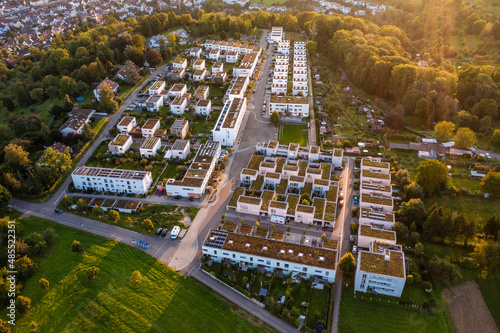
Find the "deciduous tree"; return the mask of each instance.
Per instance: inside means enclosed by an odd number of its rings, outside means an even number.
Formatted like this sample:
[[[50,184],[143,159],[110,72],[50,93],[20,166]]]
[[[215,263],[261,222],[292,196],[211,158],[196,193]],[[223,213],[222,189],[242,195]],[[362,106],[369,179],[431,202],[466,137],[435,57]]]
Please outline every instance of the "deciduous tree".
[[[490,193],[490,194],[495,196],[500,195],[500,172],[488,172],[486,176],[482,179],[481,184],[481,189],[483,192]]]
[[[434,131],[437,139],[443,142],[447,142],[451,140],[455,126],[455,124],[451,122],[447,121],[441,121],[435,125]]]
[[[86,273],[87,277],[89,280],[93,280],[97,278],[98,274],[100,273],[100,269],[98,267],[94,266],[88,268]]]
[[[417,181],[424,189],[427,194],[434,194],[440,191],[445,189],[448,179],[448,173],[445,164],[439,161],[432,159],[425,159],[419,166],[417,170]]]
[[[16,300],[15,305],[17,309],[21,314],[25,314],[29,312],[31,308],[31,299],[27,297],[20,295],[19,295]]]
[[[462,127],[458,129],[456,134],[454,138],[455,142],[455,145],[460,148],[468,148],[474,146],[477,141],[476,133],[474,131],[467,127]]]
[[[15,169],[22,169],[26,168],[29,163],[29,153],[25,151],[22,147],[12,143],[7,145],[4,149],[5,155],[5,161],[11,165]]]
[[[349,252],[343,256],[340,260],[339,262],[339,266],[342,270],[342,271],[348,275],[349,275],[353,274],[356,269],[356,262],[354,257],[351,252]]]

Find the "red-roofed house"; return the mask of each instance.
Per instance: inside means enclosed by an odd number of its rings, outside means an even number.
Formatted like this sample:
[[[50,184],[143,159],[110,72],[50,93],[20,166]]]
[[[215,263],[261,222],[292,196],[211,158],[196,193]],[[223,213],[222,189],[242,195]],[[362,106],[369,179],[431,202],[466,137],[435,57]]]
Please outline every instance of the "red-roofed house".
[[[94,89],[94,94],[97,100],[99,101],[100,99],[100,93],[103,88],[104,84],[107,84],[116,95],[119,85],[119,84],[106,78]]]

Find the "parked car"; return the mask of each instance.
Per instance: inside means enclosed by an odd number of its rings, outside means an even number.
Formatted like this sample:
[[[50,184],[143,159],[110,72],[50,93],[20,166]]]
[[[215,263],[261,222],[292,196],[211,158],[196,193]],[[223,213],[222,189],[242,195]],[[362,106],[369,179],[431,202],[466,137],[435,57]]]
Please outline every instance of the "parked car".
[[[356,195],[353,199],[353,202],[355,205],[358,204],[358,198]]]
[[[489,153],[485,153],[486,158],[491,159],[492,157]]]
[[[355,244],[352,249],[352,253],[355,254],[357,253],[357,247]]]
[[[343,207],[344,203],[344,200],[340,200],[339,203],[339,207]]]
[[[53,211],[58,214],[62,214],[64,212],[60,209],[57,209],[57,208]]]
[[[324,231],[333,232],[333,228],[334,229],[332,226],[325,226],[321,229]]]
[[[161,233],[161,237],[165,237],[168,232],[168,230],[166,227]]]
[[[304,236],[304,245],[311,245],[311,238],[306,236],[305,238]]]
[[[177,195],[173,197],[176,201],[177,200],[182,199],[182,196],[178,195]]]
[[[197,198],[192,197],[191,198],[190,196],[189,201],[193,201]]]
[[[155,231],[155,236],[157,236],[161,235],[161,234],[163,230],[163,228],[158,228],[156,232]]]
[[[344,198],[344,194],[342,193],[340,193],[339,197],[342,201]]]

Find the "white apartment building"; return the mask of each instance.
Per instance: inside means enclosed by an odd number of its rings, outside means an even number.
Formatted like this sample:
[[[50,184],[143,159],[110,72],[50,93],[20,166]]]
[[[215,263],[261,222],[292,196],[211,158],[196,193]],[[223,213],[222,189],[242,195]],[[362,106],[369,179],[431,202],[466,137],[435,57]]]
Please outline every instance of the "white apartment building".
[[[158,95],[164,90],[165,90],[165,81],[155,81],[151,87],[149,89],[149,96]]]
[[[310,108],[309,99],[306,97],[284,96],[271,96],[269,109],[271,114],[274,111],[276,111],[282,115],[286,116],[299,117],[308,117]]]
[[[183,97],[176,97],[172,102],[170,106],[170,110],[172,114],[182,115],[185,111],[187,104],[187,98]]]
[[[269,272],[273,272],[277,269],[281,269],[285,275],[300,276],[304,278],[308,278],[312,276],[318,276],[330,282],[334,282],[335,278],[337,259],[337,253],[336,249],[319,248],[293,243],[284,242],[271,239],[244,235],[221,230],[212,229],[202,246],[203,255],[209,255],[214,261],[219,262],[226,259],[232,263],[241,263],[246,266],[253,268],[259,267],[264,269]]]
[[[186,58],[178,57],[173,61],[173,68],[187,69],[186,68],[188,63]]]
[[[201,145],[194,159],[182,180],[169,179],[165,185],[165,188],[167,196],[177,196],[197,198],[201,197],[204,194],[218,158],[220,154],[220,143],[212,141],[207,141],[206,143]]]
[[[307,86],[299,85],[293,85],[292,88],[292,94],[295,96],[300,96],[307,97],[308,95],[308,88]],[[295,84],[295,81],[292,83]]]
[[[293,73],[293,80],[307,80],[308,78],[308,74],[307,70],[303,70],[301,69],[295,70],[294,68]]]
[[[117,128],[120,133],[127,133],[131,132],[133,128],[137,127],[136,117],[125,117],[118,123]]]
[[[283,27],[272,27],[271,33],[270,31],[267,38],[268,40],[268,42],[275,43],[282,41],[284,36]]]
[[[173,98],[182,97],[186,92],[187,94],[187,85],[183,84],[174,84],[171,88],[168,93],[168,97]]]
[[[189,51],[189,55],[193,57],[200,58],[201,56],[202,49],[198,47],[192,47]]]
[[[193,64],[193,69],[198,70],[205,69],[205,60],[203,59],[200,59],[196,60]]]
[[[170,150],[166,154],[165,158],[169,159],[180,160],[185,160],[189,154],[190,152],[190,142],[189,140],[177,139],[174,143]]]
[[[301,147],[297,144],[283,145],[276,141],[269,141],[268,143],[262,142],[257,143],[256,148],[257,154],[269,157],[283,157],[289,159],[303,159],[312,162],[317,162],[317,161],[329,163],[336,167],[342,167],[343,150],[335,148],[331,151],[321,151],[319,146]]]
[[[281,40],[283,41],[279,41],[277,45],[277,52],[280,54],[288,56],[290,53],[290,41],[288,40]]]
[[[200,101],[199,99],[197,103],[195,106],[195,114],[202,115],[206,116],[206,115],[210,114],[211,110],[211,102],[210,100],[202,99]]]
[[[108,152],[114,155],[121,155],[127,152],[131,145],[132,145],[133,141],[131,136],[126,134],[118,134],[108,145]]]
[[[158,112],[160,108],[164,105],[163,102],[163,96],[159,95],[153,95],[155,96],[151,96],[146,100],[145,105],[148,111],[153,112]]]
[[[279,63],[281,64],[276,63],[274,69],[276,70],[274,71],[284,72],[288,72],[289,66],[288,64],[284,63]]]
[[[221,51],[219,53],[225,52],[229,52],[233,51],[239,53],[239,55],[243,56],[247,54],[255,52],[259,57],[262,53],[262,47],[254,45],[243,44],[236,42],[227,42],[223,41],[205,40],[205,49],[211,52],[215,50]]]
[[[235,51],[229,51],[226,55],[226,62],[229,63],[236,63],[238,61],[239,57],[239,53]]]
[[[286,95],[287,93],[287,84],[279,83],[273,83],[271,86],[271,93],[278,95]]]
[[[224,146],[233,146],[241,125],[247,106],[246,98],[234,98],[234,99],[227,101],[224,106],[216,124],[212,132],[213,136],[213,140],[218,142]]]
[[[240,99],[244,97],[248,86],[249,84],[249,77],[245,76],[238,76],[236,79],[235,78],[231,87],[228,91],[227,96],[224,101],[230,101],[236,98],[240,98]]]
[[[258,54],[254,52],[252,53],[246,54],[238,66],[234,66],[233,71],[233,76],[237,77],[238,76],[246,76],[250,77],[253,76],[257,63],[258,65],[259,58]]]
[[[284,64],[288,65],[290,61],[289,60],[289,56],[285,56],[281,55],[276,57],[276,64]]]
[[[207,73],[207,71],[204,67],[203,69],[196,70],[193,75],[193,80],[197,82],[200,81],[204,80]]]
[[[139,149],[140,154],[141,158],[149,158],[155,156],[158,150],[161,146],[161,138],[151,137],[145,140],[141,145]]]
[[[102,168],[82,166],[83,167],[77,167],[72,173],[72,179],[76,189],[84,190],[89,189],[93,189],[99,191],[107,191],[121,193],[129,193],[142,194],[147,193],[152,181],[152,174],[148,171],[125,170],[117,169]]]
[[[209,51],[209,55],[208,58],[212,60],[218,61],[220,56],[220,50],[216,49]]]
[[[142,135],[145,138],[154,137],[155,132],[160,128],[160,120],[158,119],[148,119],[144,124],[141,129]]]
[[[401,246],[386,245],[372,242],[369,251],[360,250],[358,254],[354,290],[361,292],[368,292],[397,297],[401,296],[406,280],[406,272],[404,254],[401,250]]]
[[[212,65],[212,75],[214,75],[218,73],[218,72],[222,72],[224,69],[224,64],[221,62],[217,62]]]

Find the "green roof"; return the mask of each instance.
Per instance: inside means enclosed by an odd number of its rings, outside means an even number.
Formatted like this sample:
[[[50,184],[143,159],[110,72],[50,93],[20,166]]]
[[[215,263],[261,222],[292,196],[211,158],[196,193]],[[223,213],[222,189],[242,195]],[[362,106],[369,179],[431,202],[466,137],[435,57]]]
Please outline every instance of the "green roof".
[[[331,165],[329,164],[321,164],[322,174],[322,179],[325,180],[329,180],[330,178],[331,169]]]
[[[374,197],[369,194],[364,193],[362,196],[361,200],[362,202],[376,204],[388,206],[392,206],[393,204],[392,198],[386,198]]]
[[[288,180],[286,179],[281,179],[281,180],[277,187],[276,188],[276,193],[283,195],[287,192],[286,191],[288,184]]]
[[[362,176],[365,177],[376,178],[381,179],[390,180],[390,174],[375,173],[365,169],[364,171],[363,169]]]
[[[258,198],[252,197],[240,196],[238,200],[238,202],[246,203],[251,204],[257,205],[260,204],[261,200],[262,199]]]
[[[365,166],[380,168],[388,169],[390,168],[390,164],[386,162],[378,162],[372,161],[368,159],[363,159],[362,165]]]
[[[363,225],[363,223],[360,227],[360,234],[363,236],[378,238],[389,240],[395,240],[396,238],[395,233],[394,231],[384,230],[371,227],[373,226],[367,225]]]
[[[295,209],[300,198],[299,195],[293,194],[288,194],[287,199],[288,205],[287,214],[294,215],[295,213]]]
[[[360,254],[360,266],[362,271],[385,275],[392,276],[400,278],[405,278],[404,273],[404,262],[402,253],[393,251],[389,251],[389,260],[385,260],[385,255],[376,253],[361,251]]]
[[[325,204],[325,200],[323,199],[318,198],[314,198],[313,203],[315,210],[314,218],[317,219],[323,219],[323,213]]]
[[[237,205],[238,198],[243,194],[244,190],[244,188],[240,187],[236,187],[234,191],[228,204],[228,205],[232,207],[236,207]]]
[[[262,187],[263,181],[264,183],[264,176],[260,175],[258,176],[257,176],[256,180],[252,182],[251,189],[255,191],[260,191]]]
[[[250,160],[248,164],[247,169],[259,170],[259,166],[260,164],[264,159],[264,157],[263,156],[253,155]]]
[[[268,210],[268,206],[270,201],[272,200],[274,196],[274,192],[272,191],[266,190],[264,191],[263,192],[261,197],[262,201],[261,210],[266,211]]]

